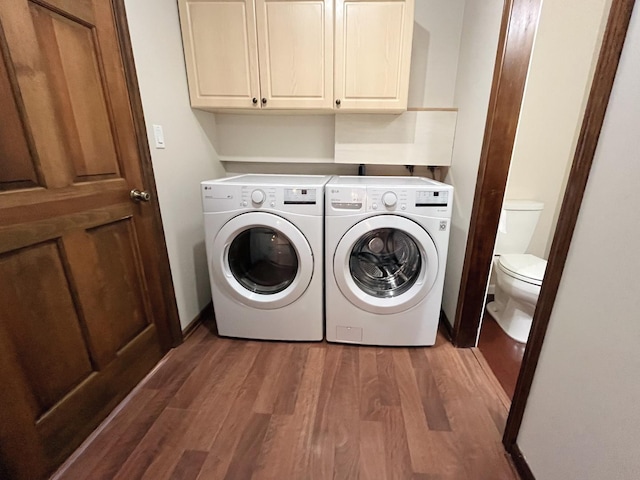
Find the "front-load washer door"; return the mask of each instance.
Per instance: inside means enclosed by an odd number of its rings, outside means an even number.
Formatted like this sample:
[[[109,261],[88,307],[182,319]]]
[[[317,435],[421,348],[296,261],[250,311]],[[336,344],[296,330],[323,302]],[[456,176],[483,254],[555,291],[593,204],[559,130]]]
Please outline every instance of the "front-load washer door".
[[[297,300],[306,290],[312,278],[314,266],[313,255],[310,245],[300,230],[287,220],[277,215],[261,212],[250,212],[233,218],[222,227],[214,240],[212,252],[211,264],[214,281],[230,295],[242,303],[256,308],[271,309],[280,308]]]
[[[334,254],[334,276],[341,292],[354,305],[368,312],[382,314],[390,314],[404,311],[418,304],[428,293],[434,284],[438,271],[438,259],[436,247],[429,234],[418,224],[404,217],[392,215],[379,215],[362,221],[352,227],[341,239]]]

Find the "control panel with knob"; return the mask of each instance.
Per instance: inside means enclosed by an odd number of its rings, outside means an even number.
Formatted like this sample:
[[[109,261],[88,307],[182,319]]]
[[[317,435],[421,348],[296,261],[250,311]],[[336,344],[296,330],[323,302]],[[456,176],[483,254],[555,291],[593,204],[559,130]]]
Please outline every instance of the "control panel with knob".
[[[393,192],[388,191],[390,192],[385,192],[382,198],[382,201],[385,206],[389,208],[394,207],[397,203],[398,199],[397,195]]]
[[[262,204],[265,200],[265,193],[261,190],[256,189],[252,191],[251,195],[251,199],[254,204],[258,204],[258,205]]]

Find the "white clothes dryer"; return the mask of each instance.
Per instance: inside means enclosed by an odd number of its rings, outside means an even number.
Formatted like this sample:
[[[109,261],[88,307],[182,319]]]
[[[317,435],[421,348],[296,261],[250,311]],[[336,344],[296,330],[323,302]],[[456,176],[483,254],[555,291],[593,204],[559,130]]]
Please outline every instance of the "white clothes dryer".
[[[453,186],[420,177],[333,177],[325,188],[326,339],[333,342],[380,345],[427,346],[435,343],[440,314],[453,199]]]
[[[323,339],[323,232],[324,186],[331,176],[266,175],[243,175],[201,182],[207,254],[214,310],[219,334],[223,336],[258,339],[310,341],[318,341]]]

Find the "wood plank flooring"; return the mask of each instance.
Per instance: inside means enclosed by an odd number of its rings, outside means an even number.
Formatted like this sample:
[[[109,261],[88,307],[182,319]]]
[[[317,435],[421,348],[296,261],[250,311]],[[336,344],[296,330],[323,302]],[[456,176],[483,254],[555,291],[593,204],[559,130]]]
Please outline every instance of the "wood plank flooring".
[[[321,343],[286,343],[220,339],[203,324],[178,348],[171,352],[156,371],[131,395],[124,405],[53,477],[61,479],[237,479],[519,479],[500,443],[508,409],[494,378],[483,368],[474,349],[456,349],[440,334],[435,347],[423,348],[364,347]]]
[[[517,342],[508,336],[501,328],[489,313],[485,310],[478,344],[478,348],[482,353],[492,371],[499,381],[509,398],[512,399],[514,394],[517,380],[522,362],[526,344]]]

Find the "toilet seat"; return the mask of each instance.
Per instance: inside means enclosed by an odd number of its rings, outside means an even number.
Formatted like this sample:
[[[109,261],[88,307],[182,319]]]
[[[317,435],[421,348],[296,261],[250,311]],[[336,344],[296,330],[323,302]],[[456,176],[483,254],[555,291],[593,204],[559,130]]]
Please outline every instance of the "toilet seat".
[[[504,273],[514,278],[536,286],[541,286],[544,275],[546,269],[547,261],[530,254],[502,254],[499,259],[498,265]]]

